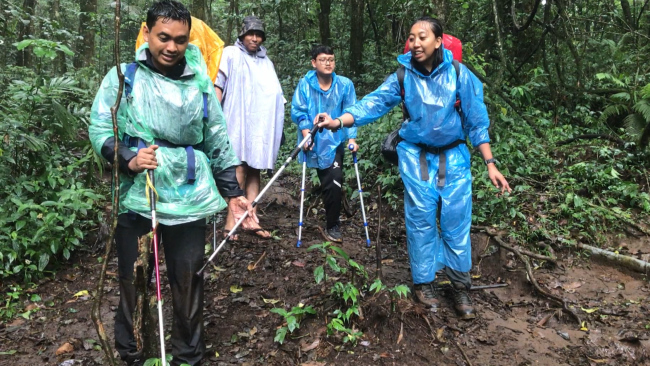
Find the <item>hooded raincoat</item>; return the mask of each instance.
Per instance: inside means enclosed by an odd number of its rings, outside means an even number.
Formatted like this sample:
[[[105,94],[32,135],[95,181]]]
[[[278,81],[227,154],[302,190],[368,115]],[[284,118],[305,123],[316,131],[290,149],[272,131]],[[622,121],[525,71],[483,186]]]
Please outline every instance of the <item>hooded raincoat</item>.
[[[119,139],[123,142],[130,138],[139,138],[148,145],[154,144],[156,140],[163,140],[178,147],[160,147],[156,152],[158,166],[154,171],[156,190],[158,194],[157,209],[157,219],[163,225],[175,225],[199,220],[225,208],[226,204],[218,191],[213,177],[224,169],[240,163],[229,143],[225,120],[199,48],[190,43],[185,54],[186,70],[180,80],[172,80],[152,71],[142,64],[135,73],[130,98],[123,94],[117,115]],[[114,67],[104,78],[92,106],[89,133],[93,148],[99,155],[106,140],[114,136],[110,109],[115,102],[119,84],[117,74]],[[146,172],[135,175],[120,174],[120,213],[131,211],[150,219],[151,210],[145,191],[146,183]],[[194,146],[195,182],[188,181],[188,153],[185,146]],[[146,42],[136,53],[136,60],[143,60],[142,55],[149,46]],[[204,93],[207,101],[207,118],[204,114]],[[126,72],[127,64],[121,64],[122,72]]]
[[[237,40],[235,45],[224,48],[218,75],[215,85],[223,90],[222,104],[228,128],[228,134],[234,150],[241,161],[256,169],[273,169],[278,153],[281,142],[284,118],[284,105],[285,101],[280,83],[275,72],[273,64],[266,54],[266,50],[263,46],[254,54],[249,54],[242,42]]]
[[[426,181],[421,180],[420,161],[421,144],[434,147],[443,147],[456,141],[468,139],[474,147],[490,141],[488,132],[489,120],[483,98],[483,88],[481,82],[461,63],[458,78],[452,63],[452,52],[443,49],[443,62],[427,77],[412,67],[410,53],[398,56],[398,62],[406,68],[404,80],[404,100],[411,119],[404,122],[399,133],[404,140],[397,147],[400,173],[405,186],[405,213],[408,248],[414,284],[427,283],[434,280],[436,272],[446,266],[454,270],[465,272],[471,270],[471,251],[470,234],[472,200],[471,191],[470,155],[466,144],[461,144],[446,151],[446,184],[441,187],[437,186],[439,162],[438,154],[426,153],[429,177]],[[379,88],[345,111],[354,117],[356,126],[366,125],[384,115],[401,102],[400,87],[396,74],[391,74]],[[454,106],[457,94],[461,100],[463,115],[462,121]],[[438,205],[441,206],[440,233],[436,224]]]
[[[345,77],[332,74],[333,79],[331,87],[327,91],[323,91],[319,85],[316,71],[311,70],[300,81],[294,93],[291,109],[291,118],[298,126],[297,138],[300,142],[303,138],[302,129],[311,129],[316,115],[323,112],[327,113],[333,118],[341,116],[344,109],[353,105],[356,101],[356,94],[352,81]],[[334,162],[337,147],[344,142],[344,139],[355,139],[357,135],[357,127],[351,127],[335,131],[325,130],[316,134],[312,151],[308,151],[306,155],[307,166],[311,168],[328,169]],[[304,161],[305,155],[303,150],[299,161]]]

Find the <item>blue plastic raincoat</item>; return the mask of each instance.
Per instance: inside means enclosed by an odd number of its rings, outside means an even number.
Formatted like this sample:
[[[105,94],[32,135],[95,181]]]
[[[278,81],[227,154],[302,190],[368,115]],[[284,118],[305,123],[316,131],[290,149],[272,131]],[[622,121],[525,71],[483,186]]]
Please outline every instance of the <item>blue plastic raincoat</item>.
[[[302,129],[312,129],[315,116],[320,113],[327,113],[333,118],[341,116],[344,109],[353,105],[356,101],[356,94],[352,81],[345,77],[332,74],[333,80],[330,89],[326,91],[321,90],[319,85],[316,71],[311,70],[300,81],[294,93],[291,108],[291,118],[298,126],[297,138],[299,143],[303,138]],[[334,132],[326,130],[316,134],[312,151],[307,151],[307,166],[311,168],[326,169],[333,165],[337,147],[344,142],[344,139],[355,139],[357,135],[357,127],[350,127]],[[304,161],[304,152],[302,152],[299,161]]]
[[[235,154],[228,139],[226,123],[220,105],[217,101],[212,82],[208,76],[206,65],[198,47],[190,44],[185,53],[188,77],[172,80],[152,71],[143,64],[138,68],[134,78],[132,92],[128,99],[124,93],[117,115],[118,123],[118,136],[122,142],[128,137],[139,138],[149,145],[156,139],[167,141],[179,147],[160,147],[156,152],[158,167],[154,170],[156,189],[159,196],[157,204],[157,217],[159,222],[165,225],[175,225],[202,219],[224,208],[226,204],[215,184],[213,174],[240,163]],[[110,109],[115,102],[119,84],[115,66],[106,75],[97,93],[91,111],[91,121],[89,135],[94,150],[99,154],[105,141],[114,136]],[[146,172],[132,176],[125,174],[120,175],[120,213],[131,211],[146,217],[151,217],[150,207],[145,193]],[[194,153],[195,179],[192,184],[188,179],[188,160],[187,145],[203,146]],[[143,60],[143,54],[148,46],[146,42],[136,53],[136,60]],[[207,94],[207,119],[205,113],[203,93]],[[122,72],[126,72],[127,64],[121,64]]]
[[[429,176],[429,180],[423,181],[420,169],[420,148],[416,143],[439,148],[459,140],[469,140],[474,147],[490,141],[488,133],[489,120],[483,98],[483,88],[481,82],[461,63],[458,78],[452,63],[452,52],[443,49],[444,55],[443,61],[429,76],[425,76],[413,68],[410,53],[398,56],[398,62],[406,68],[404,81],[405,103],[411,119],[402,124],[400,135],[404,140],[398,145],[399,169],[405,188],[405,215],[408,248],[414,285],[434,281],[436,272],[446,266],[465,273],[471,269],[471,251],[470,234],[472,201],[471,190],[470,155],[466,144],[461,144],[446,151],[446,182],[442,188],[438,184],[438,154],[426,153]],[[353,115],[356,127],[371,123],[401,102],[400,89],[396,74],[392,74],[379,88],[345,111]],[[461,101],[463,114],[463,122],[454,107],[457,93]],[[436,224],[438,205],[441,205],[440,233]]]

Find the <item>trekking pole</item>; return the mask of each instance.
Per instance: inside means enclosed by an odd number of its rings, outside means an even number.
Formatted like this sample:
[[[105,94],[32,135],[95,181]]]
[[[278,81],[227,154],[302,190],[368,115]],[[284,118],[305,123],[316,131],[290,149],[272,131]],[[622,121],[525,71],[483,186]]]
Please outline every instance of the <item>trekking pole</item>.
[[[361,184],[357,161],[357,157],[356,152],[352,152],[357,181],[358,185],[358,189],[361,207],[364,225],[366,240],[367,247],[371,247],[371,242],[369,237],[368,228],[368,224],[366,218],[363,199],[363,192]],[[353,151],[355,145],[351,144],[348,147],[350,151]]]
[[[163,321],[162,302],[160,279],[159,266],[158,239],[157,231],[156,208],[157,193],[155,189],[154,170],[147,170],[147,184],[148,198],[150,202],[153,242],[155,265],[156,284],[157,296],[157,301],[159,324],[159,330],[161,353],[161,365],[167,365],[165,351],[164,340],[165,342]]]
[[[217,214],[213,215],[213,250],[216,250],[216,215]]]
[[[301,240],[302,229],[304,224],[303,221],[303,215],[304,199],[305,187],[306,165],[306,152],[303,152],[302,174],[301,189],[300,212],[299,222],[298,227],[298,234],[297,247],[300,247],[302,243]]]
[[[298,154],[304,145],[308,141],[314,137],[318,129],[318,125],[315,125],[310,132],[309,136],[304,137],[297,147],[293,150],[288,158],[254,200],[250,205],[254,208],[268,189],[275,181],[289,164]],[[227,241],[234,233],[248,215],[248,211],[246,211],[233,227],[227,235],[216,249],[210,256],[202,268],[196,272],[196,276],[201,276],[208,265],[215,257],[219,251],[225,244]]]

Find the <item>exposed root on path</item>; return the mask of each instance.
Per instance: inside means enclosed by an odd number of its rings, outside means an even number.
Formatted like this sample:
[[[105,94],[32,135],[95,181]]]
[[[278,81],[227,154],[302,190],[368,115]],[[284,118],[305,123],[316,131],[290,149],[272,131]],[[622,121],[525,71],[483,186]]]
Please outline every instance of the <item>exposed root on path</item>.
[[[569,308],[565,299],[559,297],[545,291],[541,287],[534,276],[532,268],[527,258],[518,250],[506,244],[505,243],[500,236],[494,236],[494,240],[498,242],[500,246],[514,253],[525,265],[527,274],[530,281],[534,286],[538,293],[544,296],[557,302],[561,305],[563,310],[570,315],[577,321],[578,325],[581,325],[581,319],[574,311]]]

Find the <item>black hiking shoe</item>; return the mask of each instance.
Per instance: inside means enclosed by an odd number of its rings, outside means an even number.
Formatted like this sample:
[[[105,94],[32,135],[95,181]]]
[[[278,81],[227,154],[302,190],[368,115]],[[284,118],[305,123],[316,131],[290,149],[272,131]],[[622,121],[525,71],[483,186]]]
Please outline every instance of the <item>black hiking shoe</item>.
[[[439,297],[438,290],[432,283],[426,283],[424,284],[418,284],[414,285],[414,294],[416,299],[427,307],[433,311],[437,311],[440,303],[438,297]]]
[[[145,360],[142,352],[135,351],[135,352],[128,352],[124,360],[125,361],[127,366],[143,366],[145,362]]]
[[[338,243],[342,242],[342,237],[339,225],[338,224],[328,229],[324,232],[326,240],[328,240],[332,242],[336,242]]]
[[[454,308],[460,319],[464,320],[468,320],[476,318],[476,311],[474,307],[467,288],[462,284],[452,283],[451,289],[452,293],[452,299],[454,303]]]

